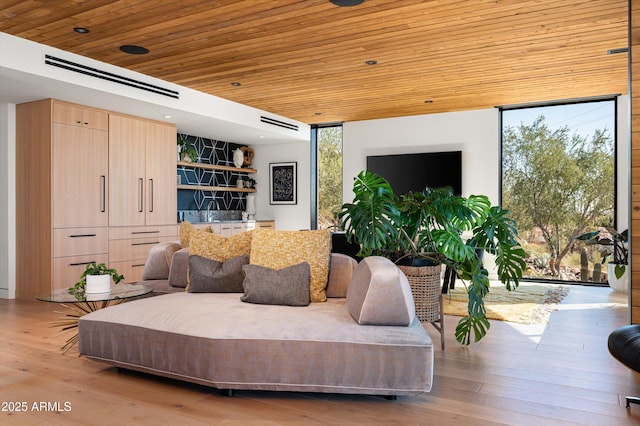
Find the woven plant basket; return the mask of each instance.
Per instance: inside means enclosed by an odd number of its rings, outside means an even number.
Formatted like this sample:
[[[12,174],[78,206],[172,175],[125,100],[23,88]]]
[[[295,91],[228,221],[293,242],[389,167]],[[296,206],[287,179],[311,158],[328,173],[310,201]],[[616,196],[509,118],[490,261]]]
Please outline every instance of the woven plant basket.
[[[435,322],[440,320],[441,316],[441,273],[442,269],[441,265],[429,266],[419,266],[421,267],[398,265],[398,267],[406,276],[410,285],[413,295],[417,317],[422,322]]]

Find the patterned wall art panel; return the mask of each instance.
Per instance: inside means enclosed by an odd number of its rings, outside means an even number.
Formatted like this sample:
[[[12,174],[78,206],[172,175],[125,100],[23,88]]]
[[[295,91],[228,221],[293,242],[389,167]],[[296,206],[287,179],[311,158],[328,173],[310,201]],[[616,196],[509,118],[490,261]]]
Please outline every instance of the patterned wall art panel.
[[[178,210],[206,210],[209,205],[215,210],[245,210],[246,193],[238,192],[191,190],[180,189],[178,193]],[[178,139],[185,138],[192,142],[198,154],[197,163],[223,165],[234,167],[233,160],[233,151],[242,145],[184,134],[178,134]],[[226,186],[235,187],[237,179],[247,177],[246,173],[227,171],[217,171],[184,167],[178,167],[178,176],[182,185],[195,185]]]

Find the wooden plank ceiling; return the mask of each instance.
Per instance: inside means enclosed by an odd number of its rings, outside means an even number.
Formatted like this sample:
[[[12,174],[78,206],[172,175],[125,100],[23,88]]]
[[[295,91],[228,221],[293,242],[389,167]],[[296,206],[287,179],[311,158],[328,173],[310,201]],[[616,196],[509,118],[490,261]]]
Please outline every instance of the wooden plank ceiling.
[[[247,0],[243,1],[159,0],[2,0],[0,8],[0,31],[140,72],[307,123],[348,121],[495,107],[500,105],[568,99],[628,92],[627,54],[607,54],[608,50],[628,47],[627,0],[404,0],[386,1],[368,0],[356,7],[336,7],[327,0]],[[145,46],[150,52],[145,55],[127,55],[118,49],[123,44]],[[87,35],[74,32],[74,26],[90,29]],[[378,65],[365,64],[373,59]]]

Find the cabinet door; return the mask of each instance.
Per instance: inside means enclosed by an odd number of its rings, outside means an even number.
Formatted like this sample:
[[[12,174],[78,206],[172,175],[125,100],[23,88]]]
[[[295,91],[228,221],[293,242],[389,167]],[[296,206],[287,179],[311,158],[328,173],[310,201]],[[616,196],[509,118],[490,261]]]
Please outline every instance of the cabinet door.
[[[108,132],[69,125],[54,123],[53,127],[52,170],[52,178],[53,228],[108,226],[108,211],[107,207],[108,193]]]
[[[145,188],[146,184],[145,173],[145,122],[143,121],[111,114],[109,120],[109,222],[109,226],[132,226],[145,224]]]
[[[53,121],[57,123],[65,124],[101,130],[108,130],[108,113],[106,112],[58,102],[53,102]]]
[[[146,225],[176,224],[177,194],[175,164],[176,138],[176,130],[174,126],[150,122],[146,122],[146,163],[145,167],[146,173]]]

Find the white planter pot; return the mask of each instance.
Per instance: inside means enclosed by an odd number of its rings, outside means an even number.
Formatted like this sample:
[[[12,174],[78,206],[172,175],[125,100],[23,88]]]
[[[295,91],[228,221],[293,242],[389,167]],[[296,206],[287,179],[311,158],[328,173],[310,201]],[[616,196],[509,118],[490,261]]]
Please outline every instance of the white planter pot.
[[[608,281],[609,285],[614,291],[624,293],[628,293],[629,283],[629,268],[627,264],[624,274],[620,278],[616,278],[615,273],[615,263],[608,263]]]
[[[111,275],[87,275],[86,280],[85,293],[107,293],[111,291]]]

